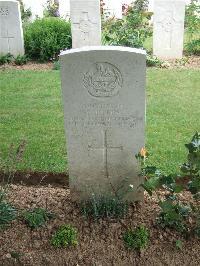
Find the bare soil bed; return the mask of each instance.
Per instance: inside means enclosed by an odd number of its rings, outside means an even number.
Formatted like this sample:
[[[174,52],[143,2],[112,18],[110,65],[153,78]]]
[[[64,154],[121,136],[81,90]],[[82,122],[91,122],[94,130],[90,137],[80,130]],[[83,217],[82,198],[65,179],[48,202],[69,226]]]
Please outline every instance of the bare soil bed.
[[[42,63],[34,62],[31,61],[29,62],[28,63],[23,65],[7,64],[0,66],[0,70],[14,70],[12,69],[17,70],[43,70],[41,71],[49,70],[53,69],[53,63],[51,62],[46,63]]]
[[[165,61],[162,67],[165,68],[188,68],[193,69],[200,68],[200,56],[189,56],[187,57],[186,57],[181,60],[171,60]],[[0,66],[0,70],[41,70],[43,71],[48,70],[52,70],[53,68],[53,64],[52,62],[44,63],[40,63],[31,61],[27,63],[27,64],[19,66],[14,64],[6,64],[2,66]]]
[[[141,224],[146,225],[150,231],[150,240],[149,247],[141,253],[131,250],[127,250],[124,246],[122,237],[124,229],[120,223],[116,220],[99,220],[101,221],[86,220],[82,215],[78,207],[71,197],[69,188],[49,186],[34,186],[12,185],[8,194],[8,200],[17,208],[21,210],[27,208],[41,207],[46,208],[56,214],[56,218],[49,221],[45,227],[32,231],[25,225],[23,221],[13,221],[12,225],[7,229],[0,232],[0,265],[77,265],[105,266],[108,265],[127,265],[142,265],[146,266],[151,265],[200,265],[200,242],[197,238],[193,238],[186,240],[172,230],[162,230],[156,226],[155,219],[159,211],[155,198],[149,198],[146,194],[144,202],[131,206],[127,217],[122,221],[126,225],[133,228]],[[51,246],[50,241],[52,235],[58,227],[65,223],[75,226],[78,230],[79,238],[77,247],[57,249]],[[183,240],[183,249],[179,250],[174,246],[177,239]],[[180,197],[184,201],[192,200],[189,194],[185,192]],[[16,252],[21,254],[19,260],[12,258],[11,253]]]

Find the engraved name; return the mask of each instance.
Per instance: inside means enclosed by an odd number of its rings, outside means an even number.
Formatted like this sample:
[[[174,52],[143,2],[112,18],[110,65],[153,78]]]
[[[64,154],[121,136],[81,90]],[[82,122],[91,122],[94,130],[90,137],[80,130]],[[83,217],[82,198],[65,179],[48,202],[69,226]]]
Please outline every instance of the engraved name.
[[[68,120],[68,125],[72,127],[83,127],[83,128],[100,126],[101,127],[123,127],[134,128],[138,126],[143,120],[143,118],[137,114],[124,114],[123,105],[119,104],[115,105],[109,104],[83,104],[80,109],[79,111],[79,115],[71,117]]]

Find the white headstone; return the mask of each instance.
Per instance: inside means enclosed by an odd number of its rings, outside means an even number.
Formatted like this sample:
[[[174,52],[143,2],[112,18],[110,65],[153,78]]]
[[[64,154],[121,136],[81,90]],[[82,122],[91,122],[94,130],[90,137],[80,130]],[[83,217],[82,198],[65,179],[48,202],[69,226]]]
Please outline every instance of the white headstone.
[[[98,0],[70,0],[70,15],[71,19],[72,35],[72,44],[73,48],[79,48],[84,46],[101,45],[101,24],[100,5],[100,1]]]
[[[185,0],[155,0],[154,7],[154,17],[153,40],[153,52],[157,57],[165,59],[182,58],[183,48],[184,26],[185,4]]]
[[[70,181],[70,188],[81,193],[81,197],[88,196],[92,194],[103,194],[112,193],[110,181],[115,188],[119,188],[121,183],[127,178],[129,178],[129,184],[133,184],[135,191],[130,195],[129,199],[134,201],[142,198],[143,195],[142,191],[137,191],[138,186],[142,181],[138,174],[137,162],[135,156],[144,145],[145,117],[145,83],[146,61],[145,51],[131,48],[106,46],[100,47],[86,47],[63,52],[60,57],[61,61],[65,124],[66,131]]]
[[[10,53],[15,56],[24,54],[24,49],[23,32],[22,27],[20,10],[19,3],[16,1],[11,1],[13,0],[7,1],[1,0],[0,3],[0,54],[5,54]]]

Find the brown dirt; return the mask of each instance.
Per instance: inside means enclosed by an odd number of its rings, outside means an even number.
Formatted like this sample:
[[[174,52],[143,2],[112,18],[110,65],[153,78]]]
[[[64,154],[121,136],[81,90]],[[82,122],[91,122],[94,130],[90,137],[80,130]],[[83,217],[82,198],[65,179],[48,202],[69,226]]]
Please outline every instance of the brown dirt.
[[[170,60],[168,61],[169,65],[169,68],[186,68],[195,69],[200,68],[200,56],[191,56],[187,57],[183,57],[183,59],[177,60]]]
[[[191,68],[193,69],[200,68],[200,56],[190,56],[186,57],[183,57],[183,59],[177,60],[169,60],[164,62],[162,66],[162,68]],[[52,70],[53,68],[53,64],[52,62],[44,63],[32,62],[28,62],[26,65],[18,66],[14,64],[8,64],[1,66],[0,65],[0,70],[10,70],[14,69],[21,70],[43,70],[41,71],[48,70]]]
[[[13,64],[7,64],[0,66],[0,70],[14,70],[12,69],[17,70],[43,70],[41,71],[48,70],[52,70],[53,66],[53,63],[52,62],[44,63],[32,62],[28,62],[27,64],[20,66]]]
[[[18,171],[14,173],[14,179],[13,177],[12,183],[17,184],[21,184],[29,186],[32,185],[46,185],[50,184],[54,186],[55,187],[67,187],[69,182],[69,177],[67,173],[61,173],[41,172],[32,172],[28,171],[24,172],[20,171]],[[8,179],[8,177],[2,172],[0,172],[0,183],[2,182],[6,182]]]
[[[80,213],[79,209],[71,198],[69,189],[57,188],[50,186],[42,187],[40,186],[30,187],[18,185],[11,185],[10,191],[8,197],[9,201],[16,207],[20,209],[38,207],[46,207],[56,214],[56,219],[49,221],[46,227],[31,231],[22,221],[14,221],[11,227],[5,230],[0,232],[0,265],[61,265],[72,265],[104,266],[108,265],[125,266],[141,265],[145,266],[154,265],[192,265],[190,266],[200,265],[200,241],[195,238],[186,240],[171,230],[161,230],[155,224],[155,218],[159,212],[159,208],[154,197],[150,198],[145,194],[144,202],[130,207],[129,216],[122,221],[128,226],[133,228],[140,224],[145,224],[150,230],[150,243],[148,248],[140,254],[135,251],[130,251],[125,248],[123,244],[122,237],[124,230],[119,222],[115,220],[101,220],[97,222],[86,220]],[[51,236],[59,226],[64,223],[69,223],[78,228],[79,236],[79,243],[76,248],[56,249],[50,245],[49,240]],[[175,241],[180,238],[183,242],[183,250],[178,250],[175,246]],[[18,262],[9,254],[14,251],[18,252],[22,255]],[[185,202],[191,199],[189,193],[185,192],[180,197]]]

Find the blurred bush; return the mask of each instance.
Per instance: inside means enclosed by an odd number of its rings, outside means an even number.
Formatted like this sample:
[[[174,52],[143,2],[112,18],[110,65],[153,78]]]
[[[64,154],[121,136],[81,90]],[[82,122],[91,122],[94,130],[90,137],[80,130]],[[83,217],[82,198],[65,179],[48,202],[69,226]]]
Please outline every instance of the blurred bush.
[[[27,24],[24,28],[24,32],[25,50],[26,54],[30,59],[42,61],[57,59],[60,52],[62,50],[71,48],[72,43],[71,34],[71,27],[70,23],[62,19],[54,17],[47,17],[49,18],[37,19],[31,23]]]

